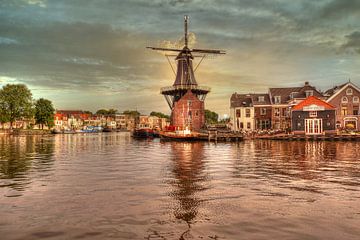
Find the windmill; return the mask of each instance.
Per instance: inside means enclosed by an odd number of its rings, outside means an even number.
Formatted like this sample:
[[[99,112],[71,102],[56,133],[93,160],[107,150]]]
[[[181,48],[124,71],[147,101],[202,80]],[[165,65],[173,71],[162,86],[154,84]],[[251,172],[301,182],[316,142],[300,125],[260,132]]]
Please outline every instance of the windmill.
[[[166,56],[175,75],[175,80],[172,86],[166,87],[161,88],[160,92],[165,98],[169,106],[172,111],[172,125],[177,117],[175,109],[177,103],[184,95],[190,91],[196,98],[202,102],[204,102],[206,95],[210,92],[210,88],[203,86],[199,86],[196,81],[194,72],[195,72],[205,57],[206,58],[208,56],[225,54],[225,51],[221,50],[207,49],[190,49],[188,45],[188,26],[189,18],[186,14],[184,17],[184,39],[185,41],[183,49],[172,48],[152,47],[146,47],[156,51],[161,51],[166,53],[165,56]],[[175,71],[169,59],[169,56],[175,56],[176,66],[177,66]],[[200,60],[194,69],[193,62],[193,58],[198,57],[200,58]],[[202,123],[199,125],[204,125],[204,117],[202,117]],[[191,108],[188,107],[186,111],[191,112]],[[173,52],[177,55],[168,54],[168,52]],[[204,110],[203,108],[200,114],[204,115]],[[183,114],[181,115],[189,115],[189,113]]]

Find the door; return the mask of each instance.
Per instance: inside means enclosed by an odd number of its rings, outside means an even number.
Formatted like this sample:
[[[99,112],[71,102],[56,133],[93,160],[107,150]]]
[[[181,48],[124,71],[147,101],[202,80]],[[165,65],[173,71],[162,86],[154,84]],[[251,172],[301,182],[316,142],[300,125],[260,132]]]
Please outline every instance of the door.
[[[323,130],[323,124],[322,119],[305,119],[305,134],[312,135],[318,134],[322,134]]]

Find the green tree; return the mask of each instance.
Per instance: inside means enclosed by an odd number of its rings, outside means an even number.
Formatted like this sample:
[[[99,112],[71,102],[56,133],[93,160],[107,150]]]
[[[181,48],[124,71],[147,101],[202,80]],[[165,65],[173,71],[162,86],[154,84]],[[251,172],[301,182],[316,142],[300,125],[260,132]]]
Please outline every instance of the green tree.
[[[108,111],[108,115],[115,115],[117,113],[117,109],[109,109]]]
[[[132,117],[136,118],[140,116],[141,115],[140,112],[139,112],[136,110],[125,110],[123,113],[123,114],[132,116]]]
[[[88,110],[84,111],[85,114],[93,115],[94,114],[90,111],[86,111]]]
[[[156,112],[152,111],[150,114],[150,116],[155,116],[161,118],[165,118],[169,119],[170,117],[167,115],[160,112]]]
[[[12,128],[14,121],[19,120],[24,118],[28,118],[32,117],[33,113],[32,108],[32,96],[31,92],[26,85],[22,84],[6,84],[0,91],[0,112],[2,116],[2,120],[8,120],[10,123],[10,127]]]
[[[218,123],[218,115],[217,113],[206,109],[205,112],[205,120],[207,124],[211,124]]]
[[[108,110],[104,109],[100,109],[96,111],[96,114],[99,115],[108,115]]]
[[[53,106],[51,101],[46,99],[40,98],[35,103],[35,109],[34,109],[36,124],[41,124],[41,128],[43,129],[44,124],[49,127],[52,127],[54,122],[54,112],[55,110]]]

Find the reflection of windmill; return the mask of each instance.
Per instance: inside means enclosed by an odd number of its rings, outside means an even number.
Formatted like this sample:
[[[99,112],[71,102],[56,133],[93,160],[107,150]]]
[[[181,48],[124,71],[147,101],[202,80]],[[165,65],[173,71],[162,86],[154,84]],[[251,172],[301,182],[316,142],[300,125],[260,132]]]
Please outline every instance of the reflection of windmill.
[[[176,103],[189,91],[194,95],[202,102],[205,100],[206,94],[210,92],[210,88],[206,87],[198,86],[195,77],[194,73],[201,63],[206,56],[212,55],[225,54],[225,51],[221,50],[201,49],[190,49],[188,46],[188,16],[184,16],[185,44],[182,49],[169,48],[151,47],[147,47],[147,48],[158,51],[171,52],[177,52],[177,55],[166,55],[167,59],[170,56],[176,56],[175,60],[177,61],[177,67],[176,72],[174,69],[171,64],[170,64],[176,76],[175,81],[173,85],[169,87],[165,87],[161,89],[161,92],[165,97],[169,106],[172,111],[172,124],[175,125],[174,123],[177,117],[174,108],[176,107]],[[199,57],[201,58],[199,62],[194,70],[193,61],[194,57]],[[199,114],[204,115],[204,109],[201,110]],[[200,120],[203,122],[199,125],[204,125],[204,120]],[[199,119],[204,118],[199,115]],[[193,112],[191,108],[189,111]],[[191,54],[195,53],[196,55]]]

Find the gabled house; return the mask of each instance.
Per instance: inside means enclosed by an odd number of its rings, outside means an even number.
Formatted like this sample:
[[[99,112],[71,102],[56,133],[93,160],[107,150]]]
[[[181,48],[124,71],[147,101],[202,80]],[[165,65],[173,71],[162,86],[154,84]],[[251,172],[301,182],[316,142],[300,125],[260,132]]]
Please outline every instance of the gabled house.
[[[325,94],[328,98],[326,101],[330,104],[336,107],[336,127],[343,129],[360,130],[360,113],[359,109],[360,103],[360,88],[356,86],[356,85],[349,81],[349,82],[340,86],[333,87],[325,92]]]
[[[263,93],[261,94],[250,94],[252,102],[252,104],[254,108],[254,128],[260,130],[270,129],[271,127],[272,108],[270,99],[269,94]]]
[[[272,116],[271,121],[273,129],[289,129],[291,126],[291,107],[296,105],[303,100],[310,96],[314,96],[321,99],[324,99],[324,96],[314,87],[309,84],[309,82],[305,82],[304,86],[300,87],[276,88],[269,88],[269,94],[270,100],[272,107]]]
[[[336,132],[335,119],[335,107],[328,103],[314,96],[310,96],[296,105],[291,109],[292,131],[295,134],[318,135],[325,134],[333,134]]]
[[[231,129],[234,131],[250,130],[254,130],[255,128],[255,121],[254,114],[255,110],[253,104],[251,94],[241,94],[235,93],[231,95],[230,104],[230,117]]]

